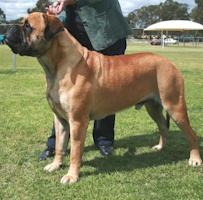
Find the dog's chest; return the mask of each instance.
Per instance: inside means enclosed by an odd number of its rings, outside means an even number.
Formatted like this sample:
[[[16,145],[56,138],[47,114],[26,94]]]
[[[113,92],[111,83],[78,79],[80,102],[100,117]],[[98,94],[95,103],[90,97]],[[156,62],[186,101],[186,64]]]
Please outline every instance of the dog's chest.
[[[66,118],[67,116],[67,115],[69,108],[69,103],[67,95],[63,94],[65,93],[60,93],[59,91],[49,90],[46,95],[47,95],[47,100],[54,113],[61,116],[62,118]]]

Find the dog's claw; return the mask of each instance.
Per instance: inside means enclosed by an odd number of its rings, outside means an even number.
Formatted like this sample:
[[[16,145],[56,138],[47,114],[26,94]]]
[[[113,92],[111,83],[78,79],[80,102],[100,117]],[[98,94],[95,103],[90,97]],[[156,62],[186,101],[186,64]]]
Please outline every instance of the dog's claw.
[[[189,165],[195,167],[196,166],[200,166],[202,163],[201,159],[196,160],[192,159],[194,160],[190,159],[189,161]]]
[[[191,166],[196,167],[194,166],[199,166],[203,163],[202,162],[201,158],[199,154],[199,150],[197,149],[192,149],[190,153],[189,164]]]
[[[51,172],[59,169],[61,165],[59,164],[52,163],[48,165],[43,169],[46,171]]]
[[[70,184],[74,183],[78,181],[78,177],[77,176],[75,177],[76,176],[71,176],[67,174],[68,175],[63,176],[60,182],[62,184]]]

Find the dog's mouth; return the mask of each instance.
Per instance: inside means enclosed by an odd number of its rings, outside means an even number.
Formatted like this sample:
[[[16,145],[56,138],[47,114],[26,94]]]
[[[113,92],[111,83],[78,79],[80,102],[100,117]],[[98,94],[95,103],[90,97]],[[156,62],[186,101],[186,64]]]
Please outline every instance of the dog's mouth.
[[[26,55],[27,56],[32,56],[36,54],[36,50],[29,46],[27,43],[23,42],[23,37],[21,32],[20,27],[19,25],[12,25],[8,30],[5,35],[5,42],[11,49],[15,54],[20,54],[22,56]]]

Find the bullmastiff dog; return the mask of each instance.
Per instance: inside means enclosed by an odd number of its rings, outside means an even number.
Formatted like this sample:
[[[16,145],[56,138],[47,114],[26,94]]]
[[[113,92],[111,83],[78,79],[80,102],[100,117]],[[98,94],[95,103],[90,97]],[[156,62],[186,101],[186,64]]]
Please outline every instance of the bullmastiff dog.
[[[51,164],[47,165],[44,169],[50,172],[59,169],[63,162],[68,140],[70,134],[71,147],[70,156],[70,166],[67,174],[61,180],[61,184],[72,183],[78,181],[87,128],[89,121],[103,118],[109,115],[130,107],[134,106],[138,109],[144,104],[148,113],[158,126],[160,137],[159,143],[154,147],[157,149],[163,149],[166,144],[166,137],[168,132],[167,121],[163,115],[162,111],[165,110],[170,117],[185,134],[190,146],[190,152],[189,165],[196,166],[202,163],[200,156],[196,134],[190,125],[185,102],[183,77],[175,65],[166,58],[152,53],[139,53],[130,55],[112,56],[105,56],[94,51],[90,51],[86,48],[80,45],[76,40],[64,27],[60,20],[54,16],[48,15],[41,13],[32,13],[23,19],[22,24],[11,26],[6,35],[5,40],[15,54],[37,57],[45,72],[46,76],[46,95],[49,104],[54,113],[54,117],[56,132],[56,151],[54,160]]]

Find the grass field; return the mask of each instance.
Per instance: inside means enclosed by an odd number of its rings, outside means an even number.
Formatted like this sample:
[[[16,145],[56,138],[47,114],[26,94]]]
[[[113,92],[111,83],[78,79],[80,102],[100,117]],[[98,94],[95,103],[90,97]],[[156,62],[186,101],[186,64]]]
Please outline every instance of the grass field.
[[[64,167],[60,170],[52,173],[48,173],[43,170],[44,166],[52,161],[50,159],[44,162],[37,162],[38,155],[44,150],[46,141],[51,132],[53,117],[45,98],[45,80],[43,70],[35,58],[17,56],[17,69],[14,73],[12,69],[12,54],[9,48],[1,44],[0,49],[0,143],[0,199],[19,200],[40,200],[45,199],[62,200],[66,199],[83,200],[139,200],[186,199],[195,200],[202,199],[203,195],[203,171],[202,166],[195,168],[188,166],[189,150],[188,144],[180,130],[171,122],[171,126],[166,149],[158,152],[150,148],[158,142],[157,127],[147,114],[144,108],[140,111],[136,111],[132,108],[117,114],[115,132],[116,136],[115,141],[115,152],[110,158],[103,158],[94,146],[91,134],[92,126],[93,122],[90,122],[88,130],[79,182],[72,185],[60,185],[60,179],[67,171],[69,163],[69,155],[66,156]],[[201,154],[203,155],[203,127],[202,123],[203,115],[203,107],[202,103],[203,95],[203,47],[187,47],[169,46],[163,49],[159,46],[155,47],[148,44],[128,44],[127,53],[131,53],[147,51],[157,53],[167,57],[176,64],[182,73],[185,80],[185,90],[189,116],[192,126],[196,132],[199,140]]]

